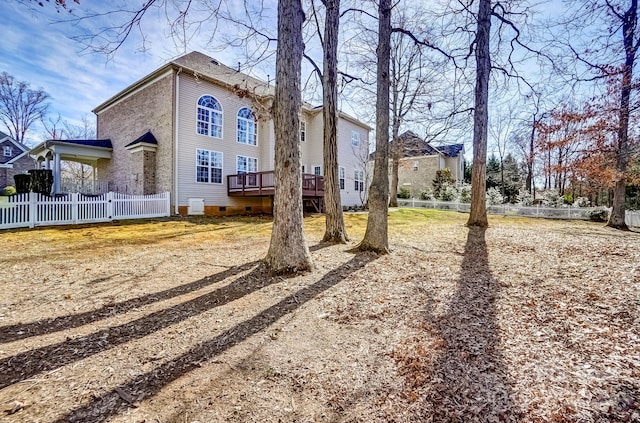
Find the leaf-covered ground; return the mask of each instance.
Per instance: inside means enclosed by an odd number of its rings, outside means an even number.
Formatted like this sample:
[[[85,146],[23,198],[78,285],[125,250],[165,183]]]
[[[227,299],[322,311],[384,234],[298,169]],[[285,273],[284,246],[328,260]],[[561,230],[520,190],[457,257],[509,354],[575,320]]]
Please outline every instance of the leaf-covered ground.
[[[364,233],[366,214],[347,214],[351,245],[320,245],[324,218],[311,216],[304,221],[315,268],[312,272],[288,278],[268,276],[259,262],[268,248],[270,225],[269,218],[172,219],[91,226],[1,232],[0,349],[0,421],[5,422],[485,422],[640,422],[640,232],[619,232],[594,223],[534,220],[511,217],[492,217],[487,231],[466,228],[464,214],[406,209],[390,213],[391,254],[381,257],[347,252]]]

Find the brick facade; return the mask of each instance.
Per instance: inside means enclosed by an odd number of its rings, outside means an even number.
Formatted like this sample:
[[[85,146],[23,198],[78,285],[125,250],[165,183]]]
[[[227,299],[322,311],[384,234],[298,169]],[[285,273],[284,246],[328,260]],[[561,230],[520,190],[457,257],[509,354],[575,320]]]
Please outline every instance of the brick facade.
[[[172,191],[173,135],[173,73],[169,73],[126,98],[99,113],[97,131],[98,138],[109,138],[113,144],[112,160],[98,160],[98,178],[110,181],[110,189],[115,191],[134,194],[147,194]],[[125,146],[144,134],[151,129],[158,142],[157,152],[146,151],[131,152]]]
[[[436,177],[436,173],[440,168],[441,156],[425,156],[421,157],[412,157],[404,158],[399,160],[398,177],[398,192],[403,187],[409,189],[412,198],[420,198],[421,193],[433,189],[433,181]]]

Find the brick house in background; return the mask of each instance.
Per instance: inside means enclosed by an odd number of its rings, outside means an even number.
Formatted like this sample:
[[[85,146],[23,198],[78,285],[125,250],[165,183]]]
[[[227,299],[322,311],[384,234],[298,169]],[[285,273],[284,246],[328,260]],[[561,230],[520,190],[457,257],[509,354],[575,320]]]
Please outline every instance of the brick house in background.
[[[464,181],[464,144],[457,144],[433,146],[411,131],[407,131],[399,136],[399,143],[396,147],[391,143],[390,152],[397,148],[400,153],[398,176],[398,190],[408,188],[413,198],[419,198],[421,193],[433,188],[433,183],[437,171],[445,168],[449,168],[458,185]]]
[[[6,186],[15,186],[14,175],[27,173],[28,170],[35,168],[36,164],[35,160],[28,155],[29,148],[15,140],[7,134],[0,132],[0,190]]]
[[[273,86],[222,64],[200,52],[192,52],[168,63],[120,92],[94,109],[97,119],[97,137],[101,140],[109,140],[112,146],[110,159],[97,159],[96,171],[99,179],[108,181],[110,190],[135,194],[148,194],[170,191],[173,212],[183,214],[224,214],[242,212],[268,212],[272,211],[274,152],[275,144],[273,122],[269,113],[274,93]],[[346,206],[360,205],[364,200],[364,166],[368,153],[368,139],[370,127],[340,112],[338,128],[338,161],[342,204]],[[303,179],[303,197],[317,207],[322,202],[318,188],[322,188],[323,156],[323,129],[322,108],[305,104],[302,109],[300,137]]]

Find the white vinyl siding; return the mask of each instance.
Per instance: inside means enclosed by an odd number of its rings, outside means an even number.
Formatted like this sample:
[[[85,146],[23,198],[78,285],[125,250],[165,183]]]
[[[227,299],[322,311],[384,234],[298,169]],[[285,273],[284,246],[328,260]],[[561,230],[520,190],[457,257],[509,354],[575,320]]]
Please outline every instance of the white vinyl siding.
[[[245,107],[253,110],[255,106],[249,98],[240,98],[234,95],[229,90],[201,79],[197,81],[192,75],[181,73],[179,77],[177,114],[178,119],[176,136],[177,152],[175,172],[178,180],[177,203],[182,206],[187,206],[190,198],[205,198],[205,207],[214,206],[241,207],[264,204],[261,198],[229,197],[227,193],[227,176],[236,174],[236,156],[244,156],[258,158],[258,166],[265,166],[264,170],[273,169],[273,163],[269,164],[273,143],[273,131],[271,121],[257,122],[257,146],[237,142],[237,111]],[[218,99],[224,112],[222,118],[222,140],[199,134],[193,129],[197,127],[197,118],[194,107],[202,95],[210,95]],[[196,182],[196,153],[197,149],[221,152],[224,156],[221,184]]]

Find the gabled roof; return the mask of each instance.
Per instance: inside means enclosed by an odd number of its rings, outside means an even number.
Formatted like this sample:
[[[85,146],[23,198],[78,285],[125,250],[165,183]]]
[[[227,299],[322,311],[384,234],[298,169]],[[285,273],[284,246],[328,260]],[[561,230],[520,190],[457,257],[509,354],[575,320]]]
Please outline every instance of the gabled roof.
[[[233,91],[240,97],[249,96],[268,100],[276,94],[274,85],[246,74],[237,69],[226,66],[217,60],[198,51],[194,51],[169,62],[131,85],[96,107],[93,112],[97,114],[158,79],[166,76],[168,71],[191,75],[198,80],[202,79]],[[301,108],[311,114],[318,113],[323,106],[315,106],[304,101]],[[340,111],[340,117],[371,130],[371,127]]]
[[[395,140],[390,143],[390,151],[394,151],[394,148],[399,149],[400,157],[412,157],[434,155],[438,155],[440,152],[416,134],[411,131],[407,131],[398,136],[398,144],[394,145]]]
[[[438,150],[446,157],[451,158],[459,156],[464,150],[464,144],[454,144],[450,145],[444,145],[436,146],[437,150]]]
[[[29,148],[25,145],[15,140],[11,136],[0,131],[0,141],[9,141],[17,147],[20,151],[20,153],[16,155],[2,163],[3,167],[4,166],[10,165],[16,162],[23,157],[27,155]]]
[[[215,59],[200,52],[194,51],[173,60],[129,86],[95,108],[93,112],[98,113],[157,79],[164,76],[168,72],[178,72],[192,75],[197,79],[205,80],[237,92],[239,96],[248,95],[263,97],[274,96],[275,88],[268,83],[227,66]]]
[[[0,141],[7,139],[17,146],[20,150],[24,151],[28,151],[29,149],[27,146],[19,142],[14,139],[9,135],[5,133],[0,131]]]
[[[125,146],[125,148],[140,144],[146,143],[147,144],[153,144],[157,145],[158,144],[157,140],[153,134],[152,135],[151,131],[147,131],[147,132],[135,140]]]
[[[202,53],[195,51],[178,58],[170,62],[179,67],[185,68],[193,72],[196,77],[201,76],[237,89],[246,90],[250,93],[260,96],[275,95],[275,88],[266,82],[248,75],[239,70],[228,67],[217,60]]]

